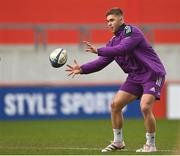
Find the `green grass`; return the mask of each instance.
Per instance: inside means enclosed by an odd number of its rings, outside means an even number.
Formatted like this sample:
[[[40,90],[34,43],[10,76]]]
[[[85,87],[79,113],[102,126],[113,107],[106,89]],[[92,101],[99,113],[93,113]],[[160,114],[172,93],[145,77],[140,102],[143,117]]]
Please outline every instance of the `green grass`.
[[[52,154],[56,155],[71,154],[85,155],[89,154],[92,155],[97,154],[95,155],[101,154],[100,149],[106,146],[113,137],[112,132],[110,120],[55,120],[51,121],[0,121],[0,154],[44,154]],[[164,120],[157,120],[157,134],[156,143],[159,151],[152,154],[160,154],[164,155],[171,154],[180,154],[180,149],[177,148],[180,147],[180,138],[177,137],[180,132],[180,120],[170,120],[172,121]],[[133,154],[138,154],[133,151],[138,148],[145,143],[145,131],[143,125],[143,120],[125,120],[124,129],[123,129],[125,144],[126,142],[126,151],[113,152],[107,154],[120,154],[124,155]]]

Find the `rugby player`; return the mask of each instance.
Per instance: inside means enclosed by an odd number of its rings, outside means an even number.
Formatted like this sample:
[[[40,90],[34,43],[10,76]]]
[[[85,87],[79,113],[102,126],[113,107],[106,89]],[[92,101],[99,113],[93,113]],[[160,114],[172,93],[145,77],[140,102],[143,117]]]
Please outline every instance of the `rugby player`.
[[[143,115],[146,132],[146,143],[140,148],[135,151],[138,152],[153,152],[157,151],[155,143],[156,121],[152,111],[153,106],[156,100],[160,100],[160,95],[163,84],[164,84],[166,72],[164,67],[158,56],[150,44],[145,37],[142,31],[138,27],[131,25],[125,24],[123,16],[123,11],[119,8],[113,8],[106,12],[106,17],[107,23],[114,36],[110,40],[105,47],[97,48],[93,45],[87,41],[83,42],[87,45],[86,51],[98,55],[98,58],[95,60],[82,65],[78,65],[76,59],[73,66],[67,65],[68,69],[65,70],[69,72],[69,75],[75,76],[77,74],[88,74],[99,71],[105,67],[113,61],[115,61],[121,68],[124,72],[128,74],[126,81],[121,85],[120,89],[113,98],[111,106],[111,117],[112,125],[114,136],[114,140],[106,147],[101,152],[107,152],[124,149],[125,147],[122,130],[123,124],[123,120],[122,109],[128,104],[134,100],[140,97],[140,105],[141,111]],[[115,73],[118,69],[114,69]]]

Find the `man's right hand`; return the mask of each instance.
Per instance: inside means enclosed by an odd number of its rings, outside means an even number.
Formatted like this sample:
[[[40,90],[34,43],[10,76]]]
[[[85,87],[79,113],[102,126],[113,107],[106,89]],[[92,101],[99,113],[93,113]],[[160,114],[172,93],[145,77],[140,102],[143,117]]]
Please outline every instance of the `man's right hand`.
[[[68,76],[72,76],[73,79],[75,75],[82,73],[82,71],[76,60],[74,60],[74,66],[67,65],[68,69],[64,70],[68,72],[69,72]]]

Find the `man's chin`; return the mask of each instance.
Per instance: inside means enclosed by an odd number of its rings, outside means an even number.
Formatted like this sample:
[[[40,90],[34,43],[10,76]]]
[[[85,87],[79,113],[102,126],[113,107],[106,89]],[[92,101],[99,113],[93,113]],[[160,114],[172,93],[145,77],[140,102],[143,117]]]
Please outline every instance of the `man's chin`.
[[[111,31],[114,35],[115,31],[115,30],[111,30]]]

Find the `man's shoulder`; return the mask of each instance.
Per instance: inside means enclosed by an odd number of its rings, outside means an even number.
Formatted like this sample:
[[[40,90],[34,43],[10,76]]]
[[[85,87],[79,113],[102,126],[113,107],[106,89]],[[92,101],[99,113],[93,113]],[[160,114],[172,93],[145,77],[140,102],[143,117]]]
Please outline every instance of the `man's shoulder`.
[[[124,32],[125,36],[131,36],[133,31],[133,27],[130,25],[126,25],[124,28]]]
[[[139,30],[141,29],[137,26],[132,24],[126,24],[124,28],[126,29],[130,28],[133,29],[137,30],[135,29]]]
[[[141,33],[142,35],[142,32],[140,28],[134,25],[129,24],[126,24],[125,28],[124,26],[124,32],[126,36],[129,36],[133,33]]]

